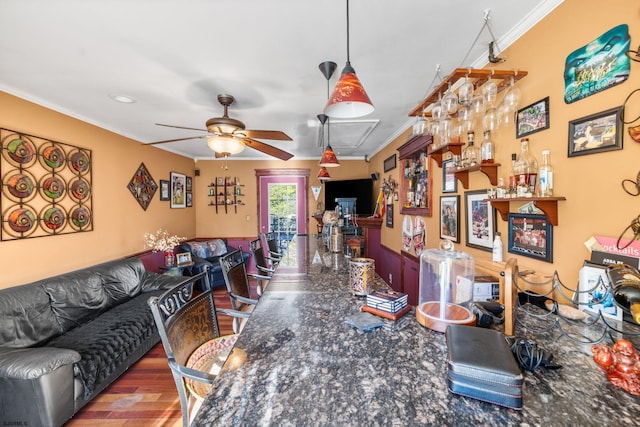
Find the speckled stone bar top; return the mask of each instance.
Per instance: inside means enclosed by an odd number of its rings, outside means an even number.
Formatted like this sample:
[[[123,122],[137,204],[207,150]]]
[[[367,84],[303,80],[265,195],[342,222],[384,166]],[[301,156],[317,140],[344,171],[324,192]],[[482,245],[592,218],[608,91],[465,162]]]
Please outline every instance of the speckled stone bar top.
[[[553,327],[550,332],[531,334],[530,329],[516,328],[517,335],[527,336],[553,353],[562,369],[524,372],[523,410],[519,411],[452,394],[447,389],[445,335],[427,329],[416,322],[414,310],[396,322],[386,321],[385,327],[362,333],[345,323],[345,316],[357,313],[364,300],[351,295],[348,285],[348,259],[326,251],[316,236],[297,236],[291,243],[286,257],[265,292],[237,342],[235,355],[228,360],[194,419],[192,426],[445,426],[508,425],[545,426],[637,425],[640,419],[640,398],[610,385],[591,358],[591,344],[578,344]],[[563,330],[584,335],[584,326],[564,325]]]

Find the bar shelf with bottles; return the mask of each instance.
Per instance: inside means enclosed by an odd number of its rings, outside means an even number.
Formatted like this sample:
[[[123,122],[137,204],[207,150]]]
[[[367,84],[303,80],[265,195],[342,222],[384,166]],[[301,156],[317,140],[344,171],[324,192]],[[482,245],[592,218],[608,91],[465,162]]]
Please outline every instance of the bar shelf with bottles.
[[[427,155],[427,148],[433,141],[432,135],[415,135],[408,140],[405,144],[398,148],[400,163],[402,170],[400,174],[401,214],[418,215],[431,216],[432,198],[432,174],[430,163],[431,156]]]
[[[497,185],[498,175],[498,167],[502,165],[499,163],[489,163],[485,164],[477,164],[473,166],[463,167],[457,168],[454,172],[455,176],[463,186],[466,189],[468,189],[469,175],[470,172],[480,171],[486,175],[489,179],[490,183],[495,186]]]
[[[508,221],[508,215],[510,211],[510,202],[533,202],[534,205],[544,213],[552,225],[557,226],[558,224],[557,202],[566,200],[566,197],[516,197],[512,198],[488,198],[487,201],[499,212],[501,217],[504,221]]]
[[[218,206],[224,206],[224,212],[229,213],[229,207],[234,207],[234,213],[237,213],[237,206],[243,206],[244,204],[240,197],[244,197],[243,190],[244,185],[240,184],[238,177],[216,177],[214,182],[209,185],[209,196],[211,199],[208,205],[211,206],[215,206],[216,213],[219,213]]]
[[[440,169],[442,166],[443,155],[448,152],[450,152],[454,155],[460,156],[462,151],[462,147],[464,146],[464,142],[451,142],[438,146],[430,145],[428,152],[430,156],[434,159]]]

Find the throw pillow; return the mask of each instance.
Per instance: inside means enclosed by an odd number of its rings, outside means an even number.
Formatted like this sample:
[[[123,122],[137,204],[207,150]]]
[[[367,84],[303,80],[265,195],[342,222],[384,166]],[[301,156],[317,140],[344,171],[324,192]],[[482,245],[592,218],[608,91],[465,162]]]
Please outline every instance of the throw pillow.
[[[219,256],[223,255],[227,253],[227,248],[225,242],[221,239],[215,239],[207,242],[207,244],[211,253],[211,256]]]
[[[190,242],[191,249],[193,254],[200,258],[204,258],[205,260],[208,256],[209,257],[207,244],[202,242]]]

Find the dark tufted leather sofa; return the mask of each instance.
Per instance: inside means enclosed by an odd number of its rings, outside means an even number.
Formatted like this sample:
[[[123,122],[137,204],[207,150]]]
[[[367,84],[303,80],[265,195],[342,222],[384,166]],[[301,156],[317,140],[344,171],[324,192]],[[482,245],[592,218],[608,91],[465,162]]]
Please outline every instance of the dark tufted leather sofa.
[[[151,295],[157,295],[187,279],[183,277],[166,276],[146,271],[141,261],[135,257],[105,263],[27,284],[0,290],[0,419],[7,425],[44,426],[60,426],[95,396],[118,377],[160,340],[147,300]]]
[[[222,239],[212,239],[204,241],[193,241],[181,243],[178,248],[178,253],[190,252],[193,263],[192,267],[185,269],[186,274],[193,276],[202,272],[209,267],[209,276],[211,288],[225,286],[225,282],[219,260],[224,255],[237,249],[227,244],[226,240]],[[245,261],[250,257],[249,253],[243,253]],[[197,284],[197,289],[204,290],[201,284]]]

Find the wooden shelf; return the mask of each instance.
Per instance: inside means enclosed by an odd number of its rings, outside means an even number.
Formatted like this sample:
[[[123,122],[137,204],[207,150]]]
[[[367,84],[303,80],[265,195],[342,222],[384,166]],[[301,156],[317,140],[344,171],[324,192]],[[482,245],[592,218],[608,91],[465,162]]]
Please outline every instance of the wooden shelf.
[[[483,69],[457,68],[448,76],[425,98],[409,113],[409,116],[418,116],[423,114],[423,110],[431,104],[437,101],[442,94],[443,96],[449,86],[453,86],[459,79],[467,77],[472,81],[475,89],[488,80],[501,80],[497,83],[498,91],[499,92],[509,86],[512,78],[517,81],[526,76],[528,72],[520,70],[505,70]],[[430,116],[430,113],[426,113],[425,116]]]
[[[499,163],[494,163],[490,164],[479,165],[458,169],[456,169],[454,173],[456,178],[458,179],[465,189],[468,189],[468,176],[470,172],[480,171],[486,175],[489,179],[490,183],[494,186],[496,186],[498,177],[497,168],[502,165]]]
[[[451,152],[452,154],[460,156],[462,151],[462,148],[465,144],[461,142],[457,143],[452,143],[446,144],[436,148],[433,148],[433,145],[429,145],[428,153],[436,162],[441,169],[442,163],[443,154],[447,152]]]
[[[507,221],[510,210],[510,202],[533,202],[534,205],[544,213],[552,225],[557,226],[558,224],[557,202],[567,199],[564,197],[517,197],[515,198],[487,199],[491,204],[500,214],[501,218],[505,221]]]

